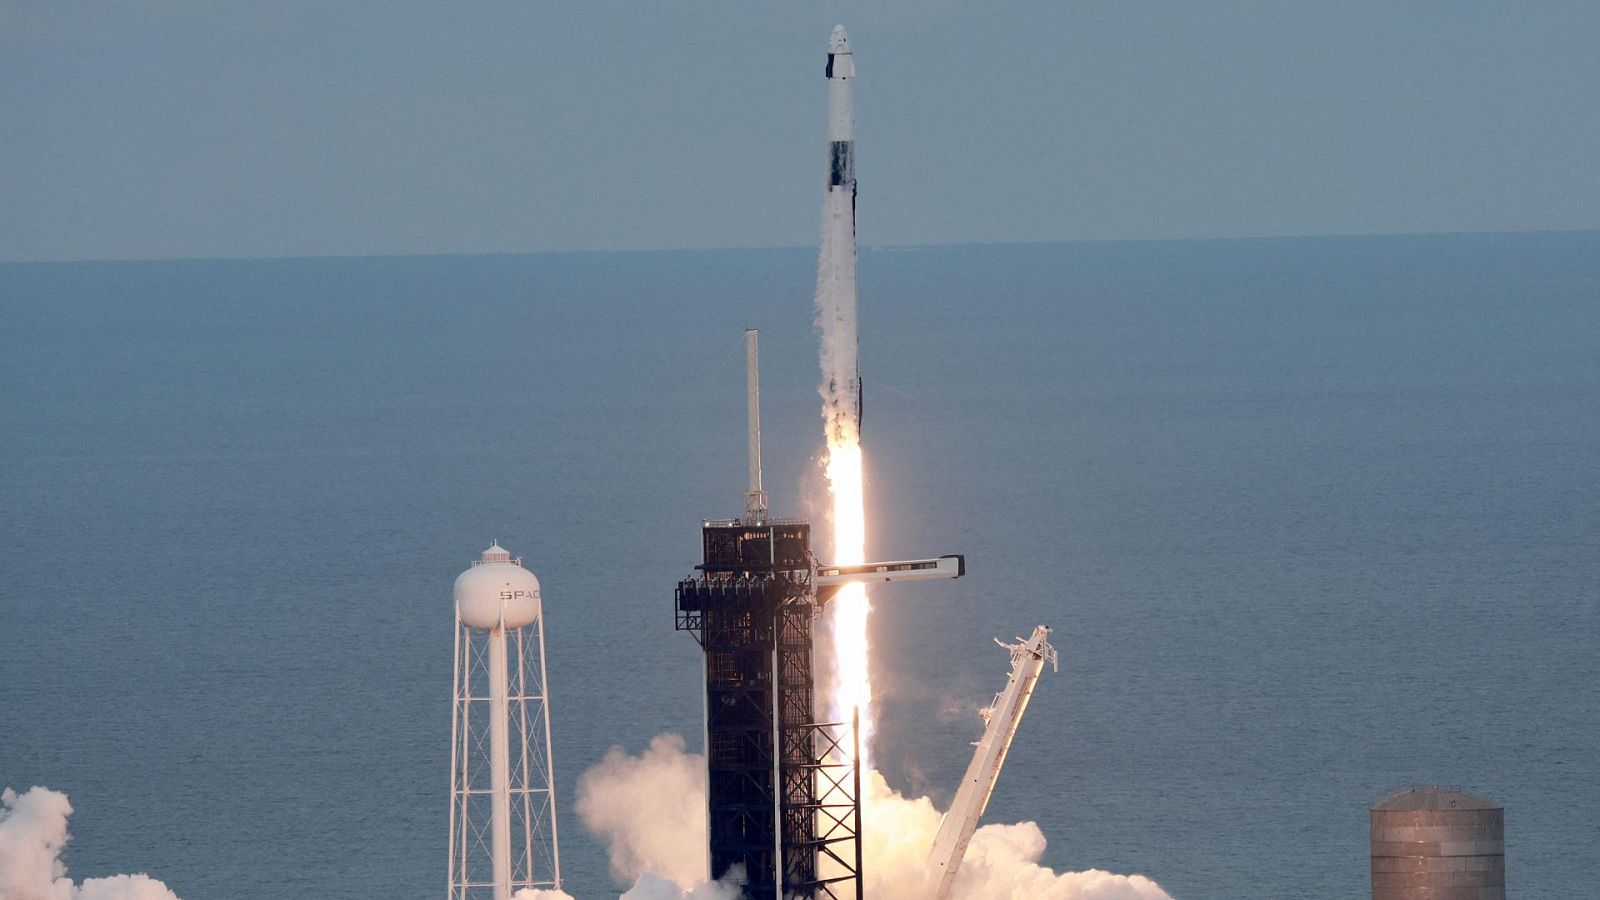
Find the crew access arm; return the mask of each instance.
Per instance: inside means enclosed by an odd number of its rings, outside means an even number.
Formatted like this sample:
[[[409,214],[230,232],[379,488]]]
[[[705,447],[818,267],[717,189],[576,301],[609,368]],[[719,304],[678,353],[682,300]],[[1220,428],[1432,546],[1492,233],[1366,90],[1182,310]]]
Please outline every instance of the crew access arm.
[[[978,743],[952,804],[943,819],[934,842],[930,859],[939,880],[934,900],[947,900],[968,845],[988,802],[1019,724],[1046,660],[1058,671],[1058,655],[1048,641],[1050,629],[1040,624],[1028,640],[1013,644],[996,643],[1010,651],[1012,663],[1008,683],[989,708],[980,712],[986,723],[984,735]]]

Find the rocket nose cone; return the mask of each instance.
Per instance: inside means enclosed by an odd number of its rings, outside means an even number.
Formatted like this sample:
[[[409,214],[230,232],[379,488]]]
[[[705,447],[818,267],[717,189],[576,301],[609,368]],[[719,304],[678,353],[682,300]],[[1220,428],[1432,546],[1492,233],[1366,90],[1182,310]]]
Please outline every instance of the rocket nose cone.
[[[829,50],[830,54],[847,53],[851,52],[848,37],[844,26],[842,25],[836,25],[831,34],[829,42]]]

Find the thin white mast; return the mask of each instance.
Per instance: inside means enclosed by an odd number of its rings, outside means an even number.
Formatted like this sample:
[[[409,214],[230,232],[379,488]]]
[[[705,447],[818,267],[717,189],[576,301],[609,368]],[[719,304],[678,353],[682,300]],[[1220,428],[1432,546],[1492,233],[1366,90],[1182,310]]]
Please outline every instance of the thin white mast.
[[[747,491],[745,495],[745,519],[747,524],[765,522],[768,515],[767,495],[762,486],[762,478],[758,333],[758,329],[746,329],[745,336],[747,371],[747,413],[749,478]]]

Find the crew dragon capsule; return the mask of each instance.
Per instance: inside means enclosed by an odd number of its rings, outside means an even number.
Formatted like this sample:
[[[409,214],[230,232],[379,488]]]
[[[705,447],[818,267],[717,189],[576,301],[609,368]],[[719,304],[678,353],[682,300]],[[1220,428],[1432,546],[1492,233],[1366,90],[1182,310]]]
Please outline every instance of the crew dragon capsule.
[[[822,229],[817,296],[819,321],[825,344],[822,361],[824,411],[829,443],[853,444],[858,440],[862,408],[857,331],[856,174],[853,122],[853,84],[856,74],[851,46],[843,25],[834,28],[829,41],[825,75],[828,82],[828,164],[822,214]]]

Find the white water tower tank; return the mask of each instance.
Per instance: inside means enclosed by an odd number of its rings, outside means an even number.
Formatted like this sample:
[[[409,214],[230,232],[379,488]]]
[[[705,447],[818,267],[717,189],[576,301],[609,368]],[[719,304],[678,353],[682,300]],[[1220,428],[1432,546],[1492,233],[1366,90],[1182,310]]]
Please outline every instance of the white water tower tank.
[[[462,573],[455,581],[454,598],[462,624],[474,629],[487,631],[499,628],[514,629],[531,625],[541,614],[540,584],[537,577],[512,558],[509,552],[494,542],[482,553],[481,560]]]

